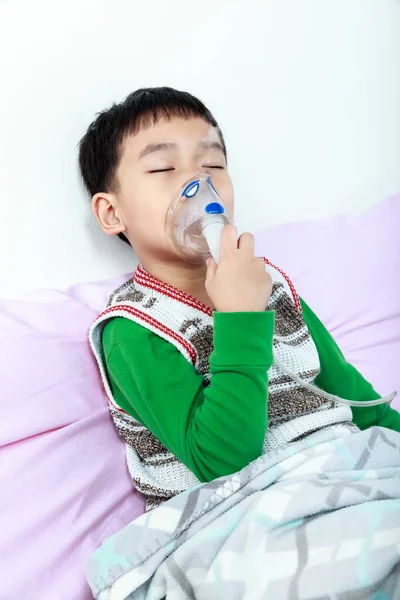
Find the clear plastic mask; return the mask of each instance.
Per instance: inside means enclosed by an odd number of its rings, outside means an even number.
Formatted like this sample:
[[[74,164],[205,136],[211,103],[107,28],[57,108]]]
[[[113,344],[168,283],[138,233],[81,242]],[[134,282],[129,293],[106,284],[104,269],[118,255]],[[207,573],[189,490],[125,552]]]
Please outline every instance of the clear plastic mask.
[[[217,263],[219,262],[221,233],[224,226],[231,222],[224,206],[212,182],[211,177],[208,173],[200,173],[189,180],[181,187],[175,199],[168,210],[166,222],[166,234],[170,244],[178,255],[187,262],[196,263],[203,262],[211,255]]]

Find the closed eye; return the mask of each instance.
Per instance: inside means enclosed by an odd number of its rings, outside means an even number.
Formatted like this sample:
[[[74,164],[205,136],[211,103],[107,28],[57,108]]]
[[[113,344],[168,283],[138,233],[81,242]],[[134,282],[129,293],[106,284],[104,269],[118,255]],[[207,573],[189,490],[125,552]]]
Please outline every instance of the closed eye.
[[[202,165],[206,168],[222,169],[226,168],[224,166],[212,165]]]
[[[160,173],[165,172],[172,171],[175,169],[173,168],[166,168],[168,169],[151,170],[150,169],[149,173]]]

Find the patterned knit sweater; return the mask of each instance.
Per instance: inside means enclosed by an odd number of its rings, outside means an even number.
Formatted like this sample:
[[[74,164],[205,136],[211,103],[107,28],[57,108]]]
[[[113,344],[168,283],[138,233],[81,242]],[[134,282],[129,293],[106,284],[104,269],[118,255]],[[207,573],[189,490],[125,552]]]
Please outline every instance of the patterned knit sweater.
[[[213,347],[213,312],[195,299],[155,279],[139,266],[133,278],[114,291],[109,300],[106,309],[96,320],[89,331],[90,342],[98,363],[109,402],[111,414],[120,435],[126,444],[128,468],[135,485],[146,497],[146,509],[150,510],[163,501],[199,483],[197,477],[181,462],[163,446],[151,432],[118,406],[114,399],[107,377],[101,338],[103,329],[109,320],[115,317],[124,317],[132,320],[172,343],[203,377],[205,387],[210,385],[209,360]],[[319,429],[339,423],[345,423],[357,429],[352,423],[352,413],[350,407],[326,399],[318,394],[318,387],[313,391],[303,388],[280,369],[277,363],[268,370],[268,424],[263,447],[264,453],[288,443],[298,440]],[[292,283],[284,274],[265,259],[266,269],[270,274],[273,282],[271,295],[266,310],[275,310],[274,352],[278,360],[304,381],[312,384],[320,370],[318,352],[302,317],[300,301]]]

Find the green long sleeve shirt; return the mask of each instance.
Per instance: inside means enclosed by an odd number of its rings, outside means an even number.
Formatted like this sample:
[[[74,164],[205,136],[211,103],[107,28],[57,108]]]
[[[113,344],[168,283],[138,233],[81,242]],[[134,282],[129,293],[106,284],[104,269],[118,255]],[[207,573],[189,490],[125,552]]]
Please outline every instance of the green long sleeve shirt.
[[[119,317],[112,319],[105,327],[102,340],[108,377],[116,403],[152,432],[162,443],[203,482],[238,471],[261,455],[268,421],[268,370],[273,362],[274,311],[247,313],[214,313],[214,348],[210,358],[211,384],[204,388],[203,378],[173,345],[145,328],[127,319]],[[352,365],[347,362],[331,335],[305,302],[301,300],[304,318],[318,351],[321,369],[315,382],[321,389],[344,398],[354,400],[369,400],[381,397]],[[400,432],[400,413],[385,404],[372,407],[352,407],[353,421],[362,430],[377,424]]]

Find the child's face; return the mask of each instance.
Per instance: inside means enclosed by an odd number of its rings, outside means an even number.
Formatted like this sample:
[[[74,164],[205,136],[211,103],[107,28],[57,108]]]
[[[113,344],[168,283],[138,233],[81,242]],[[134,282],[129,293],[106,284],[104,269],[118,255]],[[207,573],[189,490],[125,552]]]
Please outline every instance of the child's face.
[[[154,125],[126,138],[123,144],[122,155],[116,174],[119,185],[118,194],[97,194],[103,198],[107,195],[115,208],[116,229],[106,231],[99,210],[94,209],[98,218],[106,232],[115,234],[121,231],[128,237],[139,258],[166,259],[173,260],[174,256],[168,246],[165,234],[165,223],[168,209],[184,182],[201,171],[210,173],[214,184],[230,217],[233,218],[233,188],[218,133],[212,126],[199,117],[186,120],[176,118],[169,120],[160,120]],[[110,207],[107,216],[112,216]]]

